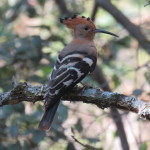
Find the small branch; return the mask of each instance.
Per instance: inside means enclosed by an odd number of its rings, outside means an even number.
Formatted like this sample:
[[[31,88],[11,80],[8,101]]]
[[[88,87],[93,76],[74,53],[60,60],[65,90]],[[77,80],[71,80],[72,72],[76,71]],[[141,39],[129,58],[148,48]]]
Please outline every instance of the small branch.
[[[90,145],[84,144],[82,143],[73,136],[72,137],[74,140],[76,142],[85,148],[93,150],[102,150],[102,148],[96,148]]]
[[[92,11],[91,18],[94,22],[95,20],[96,14],[98,10],[99,6],[97,4],[95,0],[94,6]]]
[[[150,42],[141,30],[141,28],[130,21],[121,11],[110,2],[110,0],[96,0],[97,5],[101,7],[111,14],[125,29],[138,41],[140,46],[149,54],[150,54]]]
[[[123,94],[108,92],[104,92],[97,88],[87,87],[82,87],[76,86],[70,93],[62,97],[62,100],[69,101],[81,101],[84,103],[94,104],[98,106],[100,108],[105,109],[103,108],[113,107],[124,110],[133,112],[138,113],[139,116],[146,119],[150,121],[150,104],[147,103],[143,101],[137,99],[133,97],[123,95]],[[26,83],[18,83],[11,91],[4,93],[0,94],[0,106],[19,103],[23,101],[34,102],[39,101],[43,101],[44,99],[43,97],[45,93],[45,86],[35,86],[29,85]]]
[[[70,12],[67,7],[66,2],[63,0],[55,0],[55,1],[59,8],[62,14],[65,14],[71,16],[73,15],[73,12]]]
[[[150,5],[150,0],[148,3],[143,6],[145,7],[147,6]]]

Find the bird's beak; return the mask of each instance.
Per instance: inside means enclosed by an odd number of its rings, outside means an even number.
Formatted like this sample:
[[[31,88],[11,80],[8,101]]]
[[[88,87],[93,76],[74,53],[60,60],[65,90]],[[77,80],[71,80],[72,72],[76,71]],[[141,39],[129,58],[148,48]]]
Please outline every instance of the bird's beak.
[[[105,30],[101,29],[95,29],[94,32],[97,33],[102,33],[109,34],[116,37],[120,37],[115,34]]]

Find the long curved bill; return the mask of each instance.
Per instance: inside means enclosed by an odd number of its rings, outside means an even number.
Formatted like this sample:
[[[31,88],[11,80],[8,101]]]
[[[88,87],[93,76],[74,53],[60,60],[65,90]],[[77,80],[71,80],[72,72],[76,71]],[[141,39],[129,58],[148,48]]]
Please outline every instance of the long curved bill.
[[[94,32],[97,33],[103,33],[111,35],[116,37],[120,37],[119,36],[115,34],[105,30],[101,29],[95,29]]]

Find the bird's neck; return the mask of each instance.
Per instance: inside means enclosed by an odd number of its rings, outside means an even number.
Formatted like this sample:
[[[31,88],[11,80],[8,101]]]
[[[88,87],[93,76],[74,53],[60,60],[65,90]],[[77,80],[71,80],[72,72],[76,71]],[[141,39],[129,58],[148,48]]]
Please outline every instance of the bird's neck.
[[[74,40],[73,38],[72,43],[81,44],[94,44],[93,39],[84,38],[78,37],[74,37]]]

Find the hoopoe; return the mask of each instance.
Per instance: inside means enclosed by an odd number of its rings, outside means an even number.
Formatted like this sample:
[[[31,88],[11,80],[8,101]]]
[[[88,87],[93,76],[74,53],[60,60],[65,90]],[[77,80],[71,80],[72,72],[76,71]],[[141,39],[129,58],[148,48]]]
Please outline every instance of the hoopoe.
[[[38,128],[42,130],[46,130],[50,128],[60,101],[61,97],[67,93],[69,91],[78,83],[89,73],[93,72],[95,68],[97,60],[97,50],[93,41],[94,37],[96,33],[104,33],[112,35],[118,37],[118,36],[110,32],[101,29],[97,29],[91,19],[83,16],[74,15],[74,16],[70,18],[66,17],[64,19],[60,19],[60,22],[65,25],[69,28],[73,30],[74,36],[74,37],[70,44],[69,44],[62,50],[58,56],[56,63],[50,76],[49,80],[47,84],[47,88],[45,96],[45,102],[44,104],[45,108],[45,112],[41,121]]]

